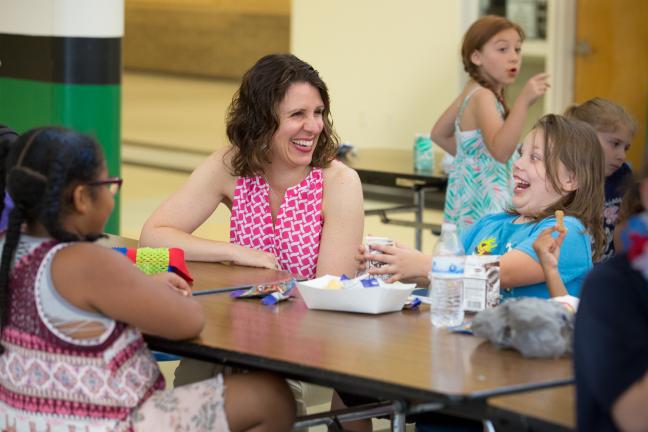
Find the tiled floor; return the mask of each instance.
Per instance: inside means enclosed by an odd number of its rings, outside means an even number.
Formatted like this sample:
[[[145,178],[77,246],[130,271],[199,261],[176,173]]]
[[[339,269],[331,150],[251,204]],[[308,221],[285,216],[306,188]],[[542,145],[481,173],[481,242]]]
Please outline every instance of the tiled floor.
[[[183,184],[192,169],[211,151],[225,145],[224,120],[225,111],[238,84],[234,82],[222,82],[130,73],[123,75],[123,118],[122,175],[125,181],[121,194],[121,234],[127,237],[137,238],[146,219],[164,199]],[[413,228],[381,224],[377,215],[365,218],[365,234],[386,236],[413,247],[414,241],[414,232]],[[225,241],[229,240],[229,212],[223,205],[197,230],[196,235]],[[423,251],[431,254],[436,238],[428,231],[423,233]],[[426,210],[424,218],[426,222],[439,223],[442,215],[440,211]],[[330,393],[317,390],[309,398],[317,404],[329,400]],[[162,367],[168,381],[172,376],[175,362],[164,362]],[[365,209],[382,207],[390,203],[365,200]],[[399,217],[413,219],[413,215],[399,215]]]

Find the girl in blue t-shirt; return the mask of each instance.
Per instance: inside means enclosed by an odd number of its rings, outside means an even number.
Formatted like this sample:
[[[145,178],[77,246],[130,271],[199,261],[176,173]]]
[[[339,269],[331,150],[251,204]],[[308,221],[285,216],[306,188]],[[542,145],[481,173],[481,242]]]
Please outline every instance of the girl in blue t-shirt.
[[[502,293],[504,297],[520,296],[549,297],[544,273],[533,247],[534,240],[546,229],[554,226],[556,222],[554,214],[557,209],[565,212],[564,224],[567,231],[562,242],[558,265],[558,271],[570,295],[578,296],[583,279],[592,266],[592,260],[600,256],[604,240],[602,231],[601,214],[604,178],[602,150],[594,130],[585,123],[555,115],[549,115],[542,117],[525,139],[519,151],[519,159],[513,164],[513,179],[514,187],[511,211],[484,216],[461,238],[467,254],[500,255]],[[386,263],[382,267],[369,270],[373,274],[393,274],[389,281],[428,275],[432,258],[416,250],[397,246],[374,246],[383,254],[373,254],[370,258]]]

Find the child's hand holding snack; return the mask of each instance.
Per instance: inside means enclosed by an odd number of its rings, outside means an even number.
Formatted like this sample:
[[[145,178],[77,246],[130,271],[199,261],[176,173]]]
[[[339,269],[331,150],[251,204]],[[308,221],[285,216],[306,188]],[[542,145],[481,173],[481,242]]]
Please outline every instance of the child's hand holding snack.
[[[541,232],[533,244],[533,248],[537,255],[544,272],[548,288],[552,297],[567,295],[567,292],[558,272],[558,264],[560,253],[560,248],[566,235],[567,231],[564,225],[564,212],[559,209],[556,213],[556,225],[545,229]],[[552,236],[554,232],[558,233],[557,237]]]
[[[560,247],[566,235],[567,230],[564,224],[564,212],[560,210],[555,211],[556,223],[553,227],[544,229],[533,244],[534,250],[538,256],[541,264],[544,269],[556,269],[558,265],[558,261],[560,253]],[[559,234],[556,238],[552,234],[557,231]]]
[[[533,248],[537,255],[543,268],[548,269],[556,269],[558,265],[558,261],[560,253],[560,247],[567,231],[562,231],[556,226],[555,226],[544,229],[533,244]],[[555,232],[559,233],[558,238],[551,235]]]

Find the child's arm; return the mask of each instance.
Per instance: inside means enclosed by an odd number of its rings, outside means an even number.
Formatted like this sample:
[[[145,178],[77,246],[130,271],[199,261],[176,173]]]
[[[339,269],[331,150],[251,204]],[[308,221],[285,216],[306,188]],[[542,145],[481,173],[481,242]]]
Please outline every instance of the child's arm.
[[[83,310],[100,313],[108,317],[136,327],[146,333],[172,339],[183,339],[197,336],[204,325],[204,314],[201,306],[188,294],[190,290],[186,282],[175,274],[148,276],[135,267],[131,261],[123,255],[108,248],[89,243],[79,243],[64,248],[55,255],[52,264],[52,279],[57,292],[70,303]]]
[[[545,271],[532,245],[541,234],[543,227],[560,230],[559,226],[554,228],[553,217],[548,220],[542,222],[536,234],[529,235],[527,239],[521,241],[511,250],[503,255],[500,261],[501,267],[501,288],[512,288],[546,282]],[[559,275],[564,283],[583,277],[592,267],[590,243],[590,238],[584,230],[583,226],[575,217],[564,217],[565,232],[560,237],[560,256],[555,255],[556,263],[560,257]],[[572,291],[568,295],[575,295]]]
[[[460,107],[464,97],[465,91],[464,91],[455,99],[439,118],[434,125],[430,133],[430,137],[433,142],[437,144],[447,152],[452,155],[456,155],[455,126],[455,121],[458,115]]]
[[[550,297],[556,297],[568,295],[568,293],[558,271],[558,263],[560,252],[560,247],[567,232],[555,226],[544,229],[533,243],[533,247],[540,261],[541,266],[545,276]],[[553,232],[559,232],[558,237],[554,238],[552,235]]]
[[[503,164],[511,158],[519,143],[523,130],[529,107],[534,103],[545,93],[549,85],[546,81],[549,74],[543,73],[536,75],[529,80],[516,100],[507,118],[503,120],[496,108],[496,97],[491,91],[477,91],[473,97],[474,101],[474,116],[477,128],[481,130],[485,145],[492,157]]]
[[[519,250],[514,249],[504,254],[500,259],[500,284],[501,288],[513,288],[545,282],[545,276],[541,265],[528,254]]]

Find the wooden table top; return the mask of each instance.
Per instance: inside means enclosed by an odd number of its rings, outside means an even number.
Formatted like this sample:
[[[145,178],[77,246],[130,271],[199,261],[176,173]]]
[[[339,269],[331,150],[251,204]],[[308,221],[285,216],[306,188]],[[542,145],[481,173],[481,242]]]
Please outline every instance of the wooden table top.
[[[297,293],[295,298],[274,306],[265,306],[258,300],[237,300],[224,293],[198,296],[197,300],[205,308],[207,322],[199,338],[188,341],[169,341],[156,337],[146,337],[153,349],[206,359],[210,359],[278,372],[292,377],[357,393],[390,398],[457,401],[467,398],[480,398],[540,387],[568,383],[573,379],[570,359],[545,360],[525,359],[515,351],[501,350],[484,340],[473,336],[456,334],[431,326],[428,309],[375,315],[309,310]],[[188,267],[195,280],[194,289],[200,290],[276,280],[286,276],[283,272],[213,263],[188,262]],[[114,238],[107,244],[134,245],[126,240]]]
[[[495,412],[501,412],[509,415],[510,422],[510,415],[523,416],[527,423],[532,419],[547,424],[561,427],[567,430],[573,430],[576,426],[575,403],[575,389],[573,385],[569,385],[560,387],[521,393],[513,395],[500,396],[488,399],[488,406],[495,408]]]
[[[388,384],[394,387],[387,391],[405,395],[418,394],[425,399],[442,395],[449,398],[476,397],[516,390],[523,387],[570,380],[572,376],[570,360],[531,360],[522,358],[517,352],[500,350],[488,342],[473,336],[454,334],[431,326],[428,310],[398,312],[377,316],[325,311],[308,310],[299,296],[286,303],[268,307],[255,300],[234,300],[224,293],[197,297],[209,318],[201,336],[194,343],[234,354],[243,362],[248,355],[274,362],[286,373],[294,373],[303,379],[317,379],[321,384],[336,385],[347,382],[366,385],[368,380],[378,383],[372,391],[379,391]]]

